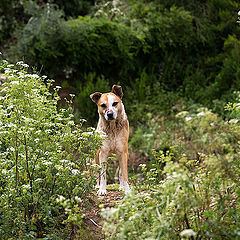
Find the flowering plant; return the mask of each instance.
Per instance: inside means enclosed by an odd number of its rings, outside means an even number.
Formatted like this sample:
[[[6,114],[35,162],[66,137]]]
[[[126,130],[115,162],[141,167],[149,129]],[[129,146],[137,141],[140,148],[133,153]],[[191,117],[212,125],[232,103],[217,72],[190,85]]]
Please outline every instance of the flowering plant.
[[[95,169],[90,163],[100,142],[98,135],[91,129],[87,132],[83,132],[80,125],[74,123],[71,108],[65,109],[59,109],[57,103],[59,99],[57,87],[52,95],[50,91],[51,81],[36,74],[30,74],[25,70],[28,66],[22,62],[18,62],[15,67],[4,61],[0,64],[6,78],[0,89],[0,209],[0,239],[35,239],[39,237],[49,237],[54,234],[54,239],[63,239],[64,233],[62,225],[63,220],[69,217],[57,199],[61,196],[69,200],[71,208],[78,206],[78,214],[87,205],[84,201],[90,194],[93,186]]]

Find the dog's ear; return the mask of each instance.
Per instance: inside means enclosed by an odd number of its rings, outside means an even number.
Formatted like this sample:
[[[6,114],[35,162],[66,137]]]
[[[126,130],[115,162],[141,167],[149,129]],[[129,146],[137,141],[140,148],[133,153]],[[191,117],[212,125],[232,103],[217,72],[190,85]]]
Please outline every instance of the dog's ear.
[[[96,92],[92,94],[91,93],[90,98],[91,98],[93,102],[97,104],[97,103],[101,97],[102,93],[98,92]]]
[[[112,93],[113,93],[121,99],[122,99],[123,95],[122,87],[118,85],[113,85],[112,88]]]

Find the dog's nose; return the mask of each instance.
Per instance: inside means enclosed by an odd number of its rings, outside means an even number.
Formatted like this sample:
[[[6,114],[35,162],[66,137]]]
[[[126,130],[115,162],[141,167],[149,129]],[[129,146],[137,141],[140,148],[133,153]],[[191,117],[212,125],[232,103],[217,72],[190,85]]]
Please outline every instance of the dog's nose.
[[[107,114],[108,119],[111,120],[113,119],[113,112],[111,111],[110,110]]]

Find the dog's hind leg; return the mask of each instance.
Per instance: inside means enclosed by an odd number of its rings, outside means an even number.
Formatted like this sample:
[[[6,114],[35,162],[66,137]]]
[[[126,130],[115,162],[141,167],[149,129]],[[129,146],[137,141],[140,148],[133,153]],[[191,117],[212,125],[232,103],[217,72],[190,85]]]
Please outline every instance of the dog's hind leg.
[[[100,175],[101,174],[97,173],[96,185],[95,188],[99,189],[100,185]],[[99,149],[96,154],[96,156],[94,160],[95,160],[95,164],[100,165],[99,161],[99,157],[100,151]]]

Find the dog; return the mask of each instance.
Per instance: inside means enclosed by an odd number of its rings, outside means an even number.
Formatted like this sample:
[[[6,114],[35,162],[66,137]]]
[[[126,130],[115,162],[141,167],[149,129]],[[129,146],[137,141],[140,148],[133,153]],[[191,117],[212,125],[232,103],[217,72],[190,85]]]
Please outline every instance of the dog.
[[[109,155],[114,154],[118,155],[120,168],[119,173],[120,189],[123,189],[125,194],[130,193],[130,188],[128,182],[128,174],[127,170],[128,152],[129,126],[128,120],[122,100],[123,94],[122,87],[117,85],[112,85],[112,91],[108,93],[104,93],[96,92],[90,95],[90,97],[94,103],[96,103],[98,108],[99,118],[97,128],[97,132],[103,132],[106,137],[102,143],[102,147],[97,151],[97,155],[95,159],[96,163],[101,166],[100,176],[97,182],[97,186],[99,189],[97,193],[99,195],[105,195],[107,192],[106,165],[104,162],[106,163]]]

